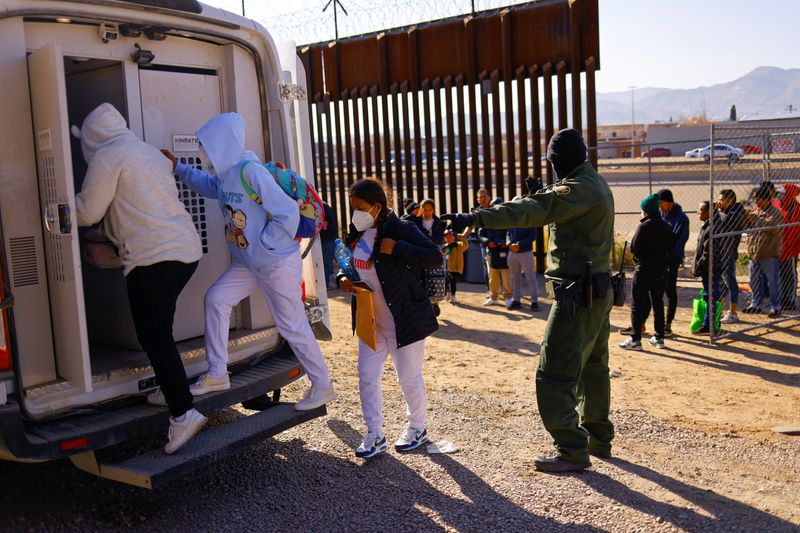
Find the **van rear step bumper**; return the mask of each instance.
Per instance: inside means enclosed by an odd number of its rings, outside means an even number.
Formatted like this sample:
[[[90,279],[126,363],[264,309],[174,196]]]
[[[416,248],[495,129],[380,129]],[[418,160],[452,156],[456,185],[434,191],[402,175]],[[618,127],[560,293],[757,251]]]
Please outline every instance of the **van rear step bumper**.
[[[326,406],[308,411],[295,411],[294,404],[279,404],[264,411],[209,430],[202,431],[182,449],[172,455],[166,455],[161,447],[115,464],[106,464],[98,462],[93,451],[71,457],[74,464],[79,468],[100,477],[148,489],[154,489],[164,485],[176,478],[227,457],[258,442],[305,422],[326,414]]]
[[[89,414],[78,414],[47,422],[24,422],[18,405],[10,400],[6,406],[0,406],[0,458],[24,461],[44,461],[57,459],[118,444],[134,438],[154,433],[166,432],[170,415],[167,408],[147,405],[143,395],[139,403],[123,408],[94,410]],[[195,408],[205,414],[231,406],[281,388],[302,377],[304,372],[287,342],[283,347],[254,366],[231,376],[231,389],[195,398]]]

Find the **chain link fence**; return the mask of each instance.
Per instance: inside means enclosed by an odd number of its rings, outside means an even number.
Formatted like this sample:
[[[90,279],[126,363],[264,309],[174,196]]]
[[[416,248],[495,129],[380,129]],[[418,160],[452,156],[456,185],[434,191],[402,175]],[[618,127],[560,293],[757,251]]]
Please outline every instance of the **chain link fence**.
[[[708,306],[715,300],[716,293],[730,304],[738,299],[738,320],[723,320],[723,328],[717,336],[729,336],[774,324],[780,321],[799,318],[797,299],[797,260],[800,253],[800,142],[800,128],[749,128],[733,126],[713,125],[711,129],[711,149],[709,154],[710,175],[708,200],[715,209],[710,221],[712,245],[707,277],[712,280],[708,294]]]

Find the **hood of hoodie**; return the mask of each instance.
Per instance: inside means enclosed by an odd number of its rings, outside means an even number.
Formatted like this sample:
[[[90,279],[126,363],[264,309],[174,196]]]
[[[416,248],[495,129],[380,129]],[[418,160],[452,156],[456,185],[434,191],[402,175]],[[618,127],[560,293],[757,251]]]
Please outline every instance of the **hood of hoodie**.
[[[197,135],[212,164],[217,175],[221,177],[231,168],[246,160],[258,160],[257,156],[252,152],[245,149],[245,133],[243,117],[236,113],[224,113],[212,118],[198,130]]]
[[[80,139],[85,160],[89,162],[100,148],[122,140],[139,140],[128,128],[125,119],[114,106],[108,103],[103,103],[92,111],[85,119],[80,130],[75,126],[71,127],[72,134]]]

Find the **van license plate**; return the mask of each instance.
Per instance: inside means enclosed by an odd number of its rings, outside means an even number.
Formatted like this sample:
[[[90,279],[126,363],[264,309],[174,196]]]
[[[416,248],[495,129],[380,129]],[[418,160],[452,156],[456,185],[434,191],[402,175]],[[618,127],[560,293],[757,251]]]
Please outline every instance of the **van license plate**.
[[[157,382],[155,377],[152,377],[144,379],[138,381],[138,387],[139,391],[150,389],[157,387]]]

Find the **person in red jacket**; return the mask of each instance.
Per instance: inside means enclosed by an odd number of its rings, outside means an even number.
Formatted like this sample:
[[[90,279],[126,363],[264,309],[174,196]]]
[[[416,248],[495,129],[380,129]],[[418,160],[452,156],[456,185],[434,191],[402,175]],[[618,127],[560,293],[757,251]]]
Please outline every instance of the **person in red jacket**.
[[[797,277],[797,261],[800,254],[800,226],[792,226],[783,229],[782,244],[779,260],[781,305],[782,309],[796,309]],[[784,216],[785,224],[800,223],[800,187],[793,184],[787,184],[783,186],[784,193],[781,200],[780,209]]]

